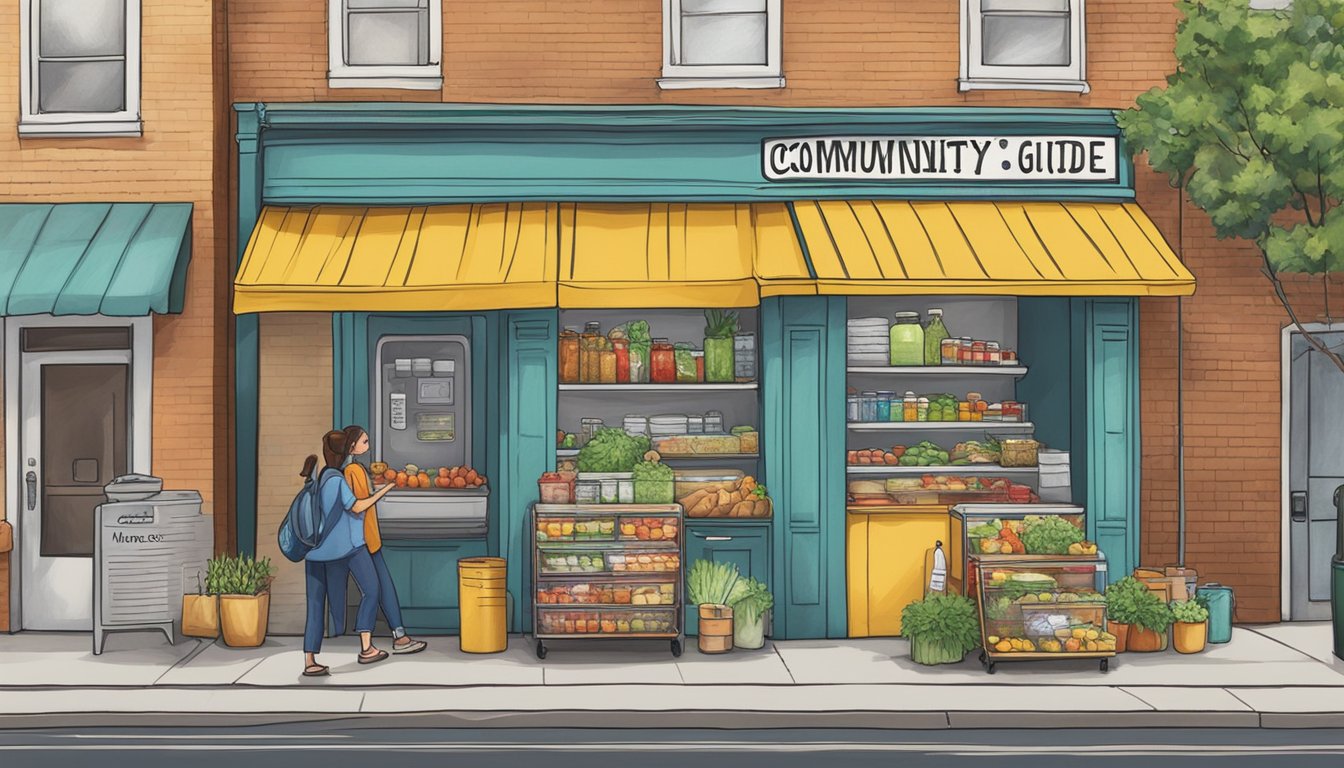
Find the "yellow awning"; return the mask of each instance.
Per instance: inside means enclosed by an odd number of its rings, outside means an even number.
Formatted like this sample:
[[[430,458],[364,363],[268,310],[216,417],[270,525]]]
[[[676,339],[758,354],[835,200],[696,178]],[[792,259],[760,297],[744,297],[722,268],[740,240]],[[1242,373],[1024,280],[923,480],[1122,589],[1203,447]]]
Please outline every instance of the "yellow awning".
[[[560,207],[559,307],[574,308],[745,307],[759,304],[758,269],[786,276],[806,273],[805,262],[785,204],[616,204],[564,203]]]
[[[556,300],[556,255],[558,248],[558,205],[551,203],[496,204],[401,207],[265,207],[246,249],[235,284],[234,310],[238,313],[282,311],[438,311],[554,307]]]
[[[1193,294],[1195,281],[1141,208],[1132,203],[976,202],[862,201],[808,201],[794,203],[798,224],[812,264],[816,293],[824,295],[939,294],[1059,295],[1082,296],[1172,296]],[[770,296],[771,280],[764,279],[762,294]],[[790,289],[803,274],[795,273]]]

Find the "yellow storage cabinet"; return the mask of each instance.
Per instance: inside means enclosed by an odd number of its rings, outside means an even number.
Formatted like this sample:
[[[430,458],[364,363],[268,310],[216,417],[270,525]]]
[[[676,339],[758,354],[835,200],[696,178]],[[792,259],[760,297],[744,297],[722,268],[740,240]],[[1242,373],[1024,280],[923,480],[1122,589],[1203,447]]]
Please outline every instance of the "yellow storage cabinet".
[[[941,541],[946,546],[949,539],[949,516],[947,506],[891,506],[866,509],[851,507],[847,514],[847,577],[849,637],[897,636],[901,629],[901,612],[905,606],[923,597],[927,580],[925,571],[926,553]]]

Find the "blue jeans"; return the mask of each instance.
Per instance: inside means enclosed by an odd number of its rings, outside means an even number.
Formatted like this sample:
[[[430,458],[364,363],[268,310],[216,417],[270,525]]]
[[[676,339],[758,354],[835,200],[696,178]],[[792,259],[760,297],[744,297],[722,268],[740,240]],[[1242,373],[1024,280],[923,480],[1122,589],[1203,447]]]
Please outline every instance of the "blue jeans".
[[[405,635],[403,621],[397,593],[381,550],[368,556],[378,583],[378,603],[395,639]],[[328,584],[331,623],[334,635],[345,634],[347,581],[344,572]],[[361,548],[361,552],[368,553],[366,548]],[[357,585],[360,579],[356,576]]]
[[[337,605],[344,607],[348,574],[352,574],[361,593],[355,629],[359,632],[372,632],[375,624],[379,594],[379,580],[367,548],[360,547],[351,555],[338,560],[323,562],[305,561],[307,609],[304,638],[304,652],[315,653],[321,651],[325,605],[330,602],[333,612]],[[343,621],[339,626],[343,629]]]

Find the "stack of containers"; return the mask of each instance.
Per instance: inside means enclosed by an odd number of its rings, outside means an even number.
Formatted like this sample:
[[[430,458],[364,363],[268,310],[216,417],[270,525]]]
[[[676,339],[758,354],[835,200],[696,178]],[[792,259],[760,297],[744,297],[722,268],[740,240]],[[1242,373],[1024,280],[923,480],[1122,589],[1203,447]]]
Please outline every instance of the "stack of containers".
[[[890,362],[889,322],[883,317],[851,318],[847,325],[847,349],[849,366],[887,366]]]
[[[1038,454],[1039,470],[1039,495],[1042,503],[1072,503],[1070,457],[1069,451],[1041,449]]]

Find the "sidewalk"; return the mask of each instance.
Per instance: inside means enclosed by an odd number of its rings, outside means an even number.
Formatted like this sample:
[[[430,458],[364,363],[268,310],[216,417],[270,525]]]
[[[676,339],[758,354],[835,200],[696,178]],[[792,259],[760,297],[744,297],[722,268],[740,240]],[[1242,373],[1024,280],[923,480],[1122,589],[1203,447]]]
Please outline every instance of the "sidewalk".
[[[1344,727],[1344,663],[1331,655],[1331,626],[1319,623],[1237,628],[1232,642],[1198,655],[1122,654],[1103,675],[1095,661],[1000,663],[997,674],[987,676],[972,653],[961,665],[927,668],[910,662],[906,641],[894,639],[775,642],[760,651],[738,651],[722,656],[699,655],[692,640],[683,658],[673,659],[664,644],[556,643],[545,661],[536,660],[529,639],[514,635],[506,653],[479,657],[459,653],[454,637],[431,638],[429,651],[363,668],[354,662],[357,643],[351,638],[328,641],[321,659],[333,667],[330,678],[303,679],[299,637],[272,638],[263,648],[242,650],[190,639],[172,646],[150,633],[112,634],[101,657],[91,655],[89,635],[29,633],[0,637],[0,728],[47,722],[109,724],[152,714],[155,724],[196,721],[207,715],[214,724],[272,722],[282,713],[308,719],[410,717],[442,726],[503,727],[713,727],[987,728],[1132,727]]]

